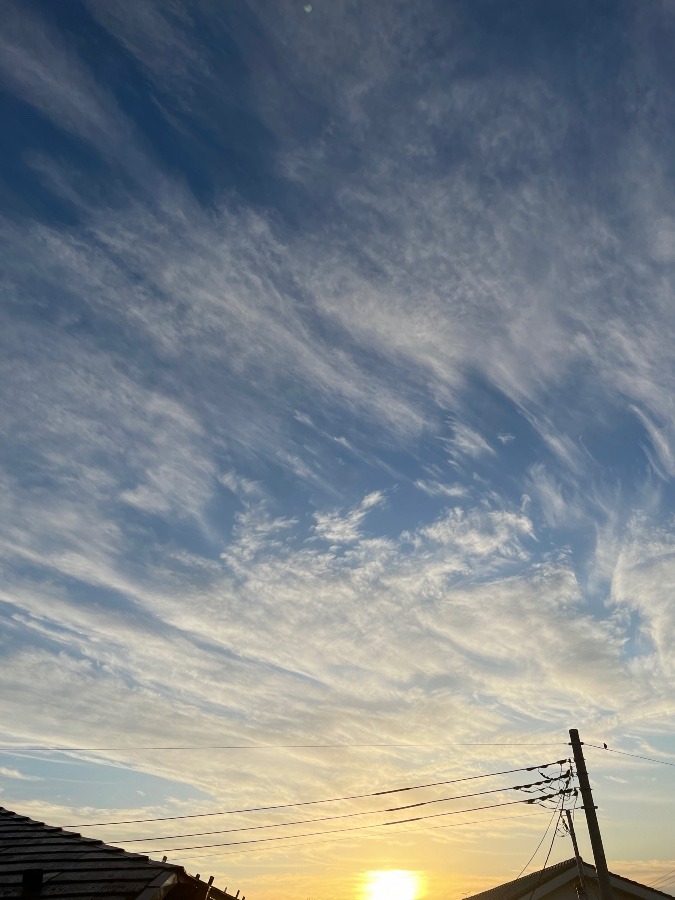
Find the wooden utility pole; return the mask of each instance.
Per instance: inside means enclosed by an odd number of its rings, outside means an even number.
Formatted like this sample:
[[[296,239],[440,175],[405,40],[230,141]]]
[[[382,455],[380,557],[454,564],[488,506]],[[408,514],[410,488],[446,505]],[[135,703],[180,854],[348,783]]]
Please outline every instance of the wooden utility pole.
[[[580,855],[575,832],[571,811],[567,808],[565,811],[569,833],[572,841],[578,871],[580,886],[577,892],[578,898],[586,898],[587,896],[585,885],[583,866],[583,862]]]
[[[582,748],[582,743],[577,729],[570,729],[569,733],[584,808],[600,891],[601,900],[614,900],[599,826]]]

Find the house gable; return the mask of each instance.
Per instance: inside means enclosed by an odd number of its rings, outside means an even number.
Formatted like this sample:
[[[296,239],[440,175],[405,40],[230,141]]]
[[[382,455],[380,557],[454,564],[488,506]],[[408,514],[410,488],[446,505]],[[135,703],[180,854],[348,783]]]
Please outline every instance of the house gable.
[[[576,860],[572,858],[556,864],[544,870],[540,870],[466,898],[466,900],[577,900],[576,885],[578,881],[578,870]],[[615,900],[673,900],[671,895],[610,872],[610,882]],[[595,867],[584,861],[583,870],[590,900],[596,900],[599,895]]]

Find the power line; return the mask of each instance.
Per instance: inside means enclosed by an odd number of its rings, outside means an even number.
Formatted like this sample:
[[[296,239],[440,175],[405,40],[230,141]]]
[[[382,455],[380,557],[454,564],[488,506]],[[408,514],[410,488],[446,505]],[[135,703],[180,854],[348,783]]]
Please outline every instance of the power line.
[[[0,752],[9,752],[16,750],[23,752],[59,752],[146,751],[190,751],[240,750],[279,749],[333,749],[364,748],[393,748],[446,746],[437,744],[421,743],[357,743],[323,744],[252,744],[235,745],[157,746],[118,746],[96,747],[70,747],[27,745],[0,746]]]
[[[558,806],[556,806],[543,834],[538,843],[535,849],[526,863],[522,868],[514,880],[516,880],[521,877],[526,870],[530,865],[538,852],[547,835],[555,817],[559,812]]]
[[[663,875],[658,877],[655,881],[648,885],[650,888],[654,888],[663,883],[668,881],[671,875],[675,874],[675,870],[670,870]]]
[[[458,778],[441,781],[354,795],[266,806],[217,811],[197,814],[123,820],[65,825],[60,827],[68,829],[79,828],[178,820],[265,811],[270,811],[289,808],[381,796],[430,787],[434,787],[526,771],[532,771],[544,769],[554,765],[566,764],[567,758],[539,765],[515,768],[496,772]]]
[[[212,847],[222,847],[273,842],[291,839],[295,837],[308,837],[334,834],[351,831],[388,827],[394,825],[459,814],[519,804],[531,804],[535,803],[535,797],[527,800],[510,801],[505,803],[488,805],[461,810],[457,810],[444,813],[438,813],[406,818],[389,822],[335,829],[325,832],[315,832],[296,835],[287,835],[275,837],[259,838],[230,842],[165,849],[165,848],[148,850],[147,853],[174,853],[198,849],[204,849]],[[561,794],[557,792],[538,799],[550,799]]]
[[[437,830],[448,828],[461,827],[465,825],[482,824],[486,822],[494,822],[515,819],[521,819],[534,818],[544,813],[534,811],[529,813],[515,815],[492,817],[455,823],[445,823],[441,825],[423,826],[416,828],[402,829],[395,834],[407,834]],[[258,848],[248,848],[244,850],[235,850],[227,851],[217,850],[218,856],[231,855],[245,853],[261,852]],[[313,841],[303,841],[292,846],[310,846],[325,843],[325,838]],[[190,858],[198,859],[211,857],[212,853],[192,854]],[[347,841],[351,838],[336,838],[335,841]],[[300,834],[295,836],[289,836],[289,839],[300,838]],[[162,851],[171,854],[173,850]],[[335,832],[326,832],[330,835]]]
[[[536,883],[528,899],[531,900],[540,884],[547,866],[557,834],[557,826],[553,833],[552,839],[544,863],[544,865],[540,872]],[[565,797],[565,793],[562,793],[558,813],[561,815]]]
[[[477,792],[449,797],[437,798],[410,804],[375,810],[367,810],[295,821],[242,827],[203,832],[156,836],[144,838],[112,840],[112,843],[118,843],[122,844],[164,840],[170,840],[195,836],[202,836],[282,827],[356,817],[367,815],[374,815],[395,812],[455,800],[528,788],[550,783],[552,779],[547,779],[526,785],[519,785]]]
[[[606,746],[600,746],[584,742],[584,745],[599,750],[614,753],[664,765],[675,767],[675,762],[664,760],[643,755],[636,754],[616,749],[610,748]]]
[[[544,832],[533,853],[516,877],[516,880],[521,877],[532,862],[544,841],[556,815],[559,811],[557,806],[556,806]],[[566,787],[568,787],[571,780],[571,771],[567,778]],[[561,803],[564,802],[564,793],[562,796]],[[561,772],[561,778],[564,777]]]
[[[655,887],[660,884],[667,880],[671,875],[675,874],[675,869],[672,869],[656,879],[649,887]]]
[[[236,745],[201,745],[189,746],[185,745],[167,746],[119,746],[97,747],[75,747],[28,745],[0,745],[0,752],[56,752],[151,751],[209,751],[279,749],[339,749],[362,748],[402,748],[472,746],[500,747],[509,746],[531,746],[538,747],[563,745],[565,741],[553,742],[461,742],[439,743],[361,743],[283,744],[255,743]]]

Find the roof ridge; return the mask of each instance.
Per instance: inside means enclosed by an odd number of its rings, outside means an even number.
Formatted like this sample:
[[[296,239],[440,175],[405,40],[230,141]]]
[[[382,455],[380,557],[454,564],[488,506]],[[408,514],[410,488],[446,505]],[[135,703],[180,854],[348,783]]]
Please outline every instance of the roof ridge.
[[[80,844],[83,848],[106,852],[118,856],[122,855],[134,860],[147,860],[149,864],[173,870],[180,869],[184,867],[152,859],[144,854],[138,853],[107,843],[101,839],[84,836],[77,832],[68,830],[60,826],[52,826],[0,806],[0,825],[14,824],[26,832],[26,838],[30,843],[30,838],[36,836],[36,832],[47,834],[53,839],[60,841],[65,840],[66,844]],[[0,828],[0,842],[3,837],[3,832],[7,829]],[[16,847],[17,838],[13,843]]]
[[[0,875],[0,885],[13,891],[27,870],[37,869],[46,875],[45,884],[53,880],[51,896],[86,898],[103,896],[100,886],[108,884],[117,891],[114,896],[120,900],[151,900],[189,897],[193,900],[206,900],[207,895],[216,900],[237,900],[232,895],[200,880],[199,875],[190,875],[182,865],[159,860],[109,844],[98,838],[87,837],[59,826],[51,826],[0,806],[0,851],[3,865]],[[64,884],[76,884],[78,890],[63,893]]]
[[[576,865],[576,858],[570,858],[503,883],[469,896],[465,900],[477,900],[477,898],[487,898],[491,895],[505,894],[503,900],[513,900],[521,894],[526,892],[531,884],[537,886],[542,885],[556,875]]]
[[[502,883],[469,896],[464,900],[509,900],[517,900],[522,895],[538,887],[543,886],[553,878],[576,866],[576,857],[567,859],[507,882]],[[626,877],[615,872],[609,871],[611,877],[650,891],[672,900],[672,895],[650,886]],[[583,866],[591,869],[597,879],[595,865],[582,859]]]

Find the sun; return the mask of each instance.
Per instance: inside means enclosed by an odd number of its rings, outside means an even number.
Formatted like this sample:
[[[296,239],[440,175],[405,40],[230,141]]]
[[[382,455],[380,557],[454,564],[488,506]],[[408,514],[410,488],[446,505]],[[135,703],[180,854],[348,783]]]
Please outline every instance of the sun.
[[[385,871],[375,871],[367,873],[364,895],[364,900],[415,900],[418,894],[419,882],[419,877],[413,872],[405,870],[387,870]]]

